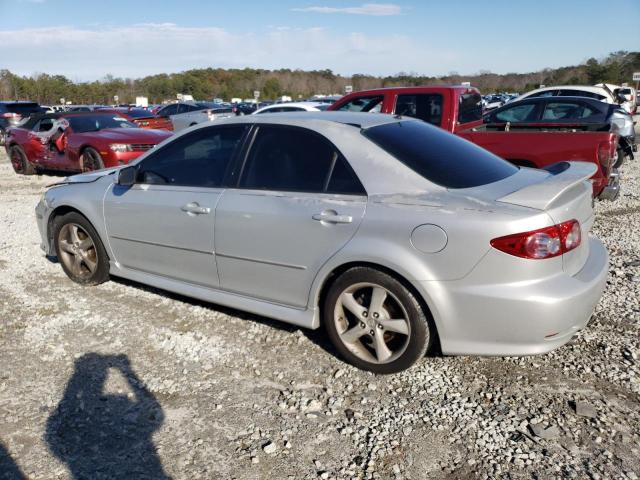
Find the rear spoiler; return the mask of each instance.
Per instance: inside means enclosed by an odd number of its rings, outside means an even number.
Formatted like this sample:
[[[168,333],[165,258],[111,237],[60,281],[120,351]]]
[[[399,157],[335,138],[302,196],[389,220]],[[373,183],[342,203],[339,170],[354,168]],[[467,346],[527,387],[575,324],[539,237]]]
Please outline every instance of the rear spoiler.
[[[577,161],[565,162],[556,163],[545,168],[549,175],[542,181],[523,188],[498,199],[499,202],[513,204],[541,210],[545,210],[550,206],[563,194],[577,185],[593,176],[597,171],[597,167],[594,163]]]

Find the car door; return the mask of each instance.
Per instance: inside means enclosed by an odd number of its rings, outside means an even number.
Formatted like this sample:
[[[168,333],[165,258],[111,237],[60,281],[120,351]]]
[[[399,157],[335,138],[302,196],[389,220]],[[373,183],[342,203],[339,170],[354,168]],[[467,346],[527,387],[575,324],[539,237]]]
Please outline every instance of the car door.
[[[222,193],[225,175],[247,128],[238,124],[200,129],[178,138],[152,154],[137,165],[137,179],[134,185],[126,188],[114,184],[107,193],[104,200],[104,213],[109,242],[116,261],[124,267],[198,285],[213,287],[219,286],[214,250],[215,207]]]
[[[347,243],[355,233],[364,215],[367,198],[364,189],[346,160],[326,138],[308,129],[269,125],[261,125],[254,128],[251,147],[246,155],[237,186],[226,190],[221,196],[216,209],[216,234],[215,239],[216,257],[221,284],[224,289],[281,304],[302,307],[306,306],[311,285],[317,272],[324,263]]]
[[[36,165],[44,167],[51,166],[48,161],[47,148],[47,134],[53,127],[54,118],[44,117],[34,124],[32,129],[27,132],[27,138],[28,140],[24,146],[25,153],[31,162]]]

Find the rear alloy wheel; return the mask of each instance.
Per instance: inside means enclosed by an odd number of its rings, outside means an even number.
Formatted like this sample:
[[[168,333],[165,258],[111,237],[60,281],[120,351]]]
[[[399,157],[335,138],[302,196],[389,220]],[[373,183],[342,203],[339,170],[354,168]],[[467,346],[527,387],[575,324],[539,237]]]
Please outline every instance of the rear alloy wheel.
[[[67,276],[74,282],[84,285],[95,285],[105,282],[109,277],[109,260],[103,245],[97,233],[88,220],[77,212],[71,212],[54,220],[54,234],[56,254]]]
[[[27,156],[23,149],[19,145],[15,145],[9,149],[9,155],[12,166],[14,170],[17,174],[31,175],[35,173],[35,168],[29,161]]]
[[[612,163],[613,168],[619,168],[623,165],[625,158],[626,154],[622,148],[618,148],[615,153],[611,163]]]
[[[401,283],[390,275],[368,267],[356,267],[342,274],[332,285],[326,298],[323,314],[327,332],[339,353],[349,362],[359,368],[377,373],[395,373],[408,368],[425,355],[433,337],[428,319],[416,297]]]
[[[81,168],[83,172],[89,172],[102,169],[104,168],[104,163],[98,151],[88,146],[83,152],[81,156]]]

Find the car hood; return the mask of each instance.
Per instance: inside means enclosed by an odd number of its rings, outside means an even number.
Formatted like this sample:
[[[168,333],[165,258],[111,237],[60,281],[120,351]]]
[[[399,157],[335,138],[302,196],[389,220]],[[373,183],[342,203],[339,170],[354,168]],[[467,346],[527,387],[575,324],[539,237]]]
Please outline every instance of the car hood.
[[[142,143],[157,144],[172,135],[166,131],[158,130],[135,128],[111,128],[109,129],[104,129],[97,132],[89,132],[77,134],[77,135],[84,136],[98,137],[110,141],[121,143]]]
[[[112,175],[122,168],[124,168],[126,165],[116,167],[104,169],[75,175],[67,177],[60,181],[52,184],[47,185],[47,187],[51,187],[63,185],[74,184],[92,183],[106,176]]]

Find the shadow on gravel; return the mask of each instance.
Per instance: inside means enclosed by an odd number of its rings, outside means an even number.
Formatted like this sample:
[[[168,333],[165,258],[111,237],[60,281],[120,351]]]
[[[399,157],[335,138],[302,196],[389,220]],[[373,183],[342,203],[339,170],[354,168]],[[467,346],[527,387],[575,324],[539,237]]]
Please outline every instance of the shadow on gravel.
[[[258,323],[292,334],[299,330],[311,341],[330,354],[334,356],[338,355],[326,334],[324,328],[320,328],[316,330],[311,330],[255,314],[196,299],[167,291],[126,279],[117,277],[111,277],[110,280],[124,285],[169,298],[192,305],[201,307],[241,319]]]
[[[67,466],[75,479],[127,478],[146,479],[169,479],[164,471],[152,440],[152,434],[162,425],[164,414],[159,403],[134,372],[126,355],[102,355],[91,352],[76,360],[74,373],[67,385],[63,398],[55,411],[48,419],[45,438],[51,452]],[[121,389],[114,393],[104,391],[110,370],[119,372],[127,384],[128,393]]]
[[[20,470],[9,454],[2,442],[0,442],[0,480],[25,480],[26,478]]]

